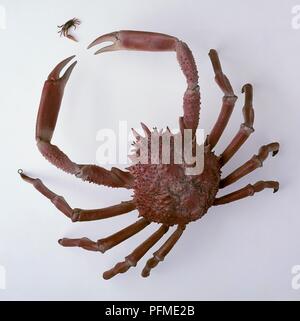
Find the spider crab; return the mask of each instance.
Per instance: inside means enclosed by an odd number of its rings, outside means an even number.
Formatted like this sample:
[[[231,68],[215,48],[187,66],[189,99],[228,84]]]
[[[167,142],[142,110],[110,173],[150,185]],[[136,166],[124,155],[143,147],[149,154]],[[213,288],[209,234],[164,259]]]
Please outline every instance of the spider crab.
[[[218,206],[245,198],[268,188],[278,191],[279,183],[275,181],[260,181],[221,197],[215,197],[218,191],[233,183],[261,166],[271,152],[274,157],[279,152],[279,144],[275,142],[261,147],[256,155],[225,178],[221,178],[221,169],[233,156],[253,132],[254,112],[252,104],[253,92],[251,84],[247,84],[241,89],[245,96],[243,111],[244,121],[231,142],[221,155],[216,156],[214,150],[230,118],[237,98],[228,79],[222,70],[216,50],[210,50],[209,55],[214,70],[216,83],[224,94],[221,110],[217,120],[206,140],[204,152],[204,171],[199,175],[188,176],[184,170],[187,164],[133,164],[125,171],[115,168],[108,170],[96,165],[80,165],[71,160],[67,155],[51,142],[62,100],[66,84],[77,62],[73,62],[60,77],[61,71],[72,61],[75,56],[66,59],[57,65],[46,80],[42,94],[36,126],[36,138],[38,149],[47,160],[57,167],[85,181],[116,188],[120,187],[134,190],[133,199],[111,207],[91,210],[73,209],[64,198],[49,190],[40,179],[34,179],[20,172],[21,177],[47,198],[64,214],[74,222],[99,220],[117,216],[137,209],[141,218],[135,223],[112,235],[95,242],[87,238],[75,239],[62,239],[58,242],[65,247],[80,247],[84,249],[103,253],[138,233],[153,222],[161,224],[158,230],[142,243],[122,262],[103,274],[104,279],[109,279],[120,273],[124,273],[130,268],[136,266],[140,259],[175,225],[176,229],[147,262],[142,272],[143,277],[149,276],[151,269],[163,261],[182,235],[188,224],[201,218],[211,206]],[[175,52],[180,66],[188,82],[183,101],[183,116],[179,119],[181,132],[187,129],[192,130],[194,136],[199,123],[200,99],[197,68],[191,51],[187,45],[175,37],[158,33],[135,31],[120,31],[104,35],[96,39],[88,48],[109,41],[113,44],[98,50],[95,54],[116,50],[171,51]],[[151,131],[146,125],[142,124],[145,134],[144,138],[149,139],[157,130]],[[134,131],[137,145],[143,136]],[[163,136],[162,131],[158,135]]]

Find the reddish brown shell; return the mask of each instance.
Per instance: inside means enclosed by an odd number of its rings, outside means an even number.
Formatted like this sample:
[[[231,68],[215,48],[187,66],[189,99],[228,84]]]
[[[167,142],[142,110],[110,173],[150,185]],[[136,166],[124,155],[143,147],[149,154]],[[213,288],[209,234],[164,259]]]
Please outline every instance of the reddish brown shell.
[[[217,158],[209,149],[205,149],[205,160],[204,171],[199,175],[186,175],[186,165],[180,165],[174,164],[166,165],[162,164],[156,165],[148,165],[140,164],[132,165],[129,169],[134,178],[134,200],[140,215],[150,221],[169,225],[173,225],[177,224],[184,225],[201,218],[213,204],[216,195],[219,189],[220,175],[220,166]]]

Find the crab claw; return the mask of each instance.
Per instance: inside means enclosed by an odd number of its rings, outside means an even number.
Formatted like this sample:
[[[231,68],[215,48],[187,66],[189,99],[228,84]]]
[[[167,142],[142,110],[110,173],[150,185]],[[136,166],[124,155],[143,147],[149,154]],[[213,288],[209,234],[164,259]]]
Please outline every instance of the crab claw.
[[[63,69],[71,60],[75,58],[75,55],[71,56],[72,57],[67,58],[58,64],[49,75],[48,77],[48,81],[62,80],[65,82],[67,82],[73,70],[77,63],[77,61],[73,62],[73,64],[69,66],[65,73],[60,78],[60,74]]]
[[[123,30],[106,34],[99,37],[88,46],[88,49],[106,42],[112,42],[112,44],[103,47],[96,52],[95,55],[105,52],[120,50],[149,51],[150,52],[175,52],[178,62],[185,77],[188,85],[184,95],[184,106],[183,104],[184,114],[181,121],[185,128],[193,130],[193,134],[194,136],[199,123],[200,103],[200,91],[198,83],[198,73],[196,64],[192,53],[187,44],[175,37],[166,34],[142,31]],[[216,69],[218,65],[218,61],[215,57],[214,62],[214,66]],[[216,56],[216,52],[212,50],[211,55]],[[224,81],[223,77],[221,80]]]
[[[51,141],[51,140],[56,123],[62,99],[65,87],[70,76],[73,70],[77,63],[77,61],[74,62],[68,67],[63,75],[60,75],[62,71],[67,65],[76,56],[71,56],[58,64],[49,75],[45,82],[40,103],[36,128],[36,138],[37,142],[43,141],[47,142]]]
[[[170,36],[165,34],[149,32],[139,31],[124,30],[122,31],[114,32],[100,36],[88,46],[88,49],[105,42],[112,42],[113,44],[102,48],[95,53],[95,55],[99,54],[103,52],[113,51],[120,50],[130,50],[153,51],[176,51],[176,44],[178,40],[176,37]]]
[[[118,39],[118,32],[114,32],[112,33],[106,34],[99,37],[89,45],[87,49],[89,49],[99,44],[101,44],[104,42],[113,42],[113,44],[102,48],[96,52],[95,51],[95,55],[99,54],[103,52],[119,50],[121,49]]]

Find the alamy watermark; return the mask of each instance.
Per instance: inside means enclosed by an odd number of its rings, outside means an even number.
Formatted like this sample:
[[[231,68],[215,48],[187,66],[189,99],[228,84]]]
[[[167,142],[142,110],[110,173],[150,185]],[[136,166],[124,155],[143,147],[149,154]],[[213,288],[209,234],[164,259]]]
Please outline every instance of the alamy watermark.
[[[172,130],[168,129],[159,131],[155,128],[151,130],[144,125],[136,132],[133,128],[131,134],[126,121],[119,121],[118,133],[111,129],[102,129],[98,131],[96,138],[101,144],[98,148],[96,154],[96,160],[98,164],[105,165],[110,165],[119,164],[126,165],[130,163],[137,164],[149,164],[153,165],[164,164],[185,164],[186,175],[199,175],[203,172],[204,166],[204,130],[198,130],[194,133],[191,129]],[[129,147],[130,143],[134,142],[131,152]]]
[[[300,4],[293,6],[291,10],[292,18],[291,23],[291,27],[296,30],[300,29]]]
[[[5,30],[7,25],[6,18],[6,8],[2,5],[0,5],[0,30]]]
[[[292,267],[291,271],[292,275],[293,275],[291,284],[292,288],[292,289],[296,290],[300,290],[300,265],[296,265]]]
[[[6,270],[4,266],[0,265],[0,290],[5,290],[6,288]]]

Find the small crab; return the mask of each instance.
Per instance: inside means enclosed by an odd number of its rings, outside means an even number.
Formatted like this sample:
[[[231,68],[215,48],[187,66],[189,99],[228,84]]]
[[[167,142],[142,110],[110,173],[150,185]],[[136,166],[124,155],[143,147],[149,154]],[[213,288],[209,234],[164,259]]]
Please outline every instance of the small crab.
[[[216,50],[210,50],[209,55],[215,75],[216,82],[224,95],[220,114],[204,145],[204,170],[199,175],[187,175],[185,170],[189,165],[185,163],[178,164],[173,161],[168,164],[160,162],[153,164],[134,163],[125,171],[115,168],[108,170],[99,166],[88,164],[81,165],[74,162],[61,150],[51,142],[55,128],[66,84],[77,62],[73,62],[61,77],[60,72],[72,61],[75,56],[66,59],[57,65],[48,77],[43,89],[36,126],[36,136],[37,146],[42,155],[55,166],[85,181],[114,188],[125,188],[134,190],[133,199],[107,208],[88,210],[72,208],[63,197],[58,195],[47,188],[40,179],[31,178],[20,171],[21,178],[31,184],[64,214],[74,222],[99,220],[113,217],[138,210],[140,218],[133,224],[112,235],[95,242],[87,238],[59,240],[59,244],[65,247],[80,247],[86,250],[104,253],[146,228],[150,223],[156,223],[161,226],[122,262],[103,274],[104,279],[109,279],[134,267],[140,260],[172,227],[176,226],[175,230],[147,262],[142,272],[143,277],[149,276],[151,270],[163,261],[181,237],[188,224],[198,220],[206,214],[209,208],[240,200],[268,188],[278,191],[280,184],[276,181],[260,181],[252,185],[250,184],[227,195],[217,197],[217,193],[263,165],[270,153],[274,156],[279,152],[279,144],[275,142],[262,146],[257,154],[226,177],[221,178],[221,170],[236,153],[254,131],[253,89],[249,83],[241,87],[245,97],[243,112],[244,121],[227,147],[220,155],[215,155],[214,149],[222,135],[233,111],[237,99],[229,80],[223,72]],[[181,136],[186,129],[193,133],[193,142],[198,145],[195,134],[199,124],[200,102],[200,93],[197,67],[191,51],[185,43],[175,37],[164,34],[138,31],[118,31],[98,37],[88,48],[109,41],[113,44],[96,51],[96,54],[109,51],[122,50],[158,51],[172,51],[176,53],[179,64],[188,82],[183,101],[183,115],[179,120]],[[151,131],[146,125],[142,124],[144,136],[133,130],[136,140],[133,158],[138,156],[141,142],[149,141],[153,135],[163,138],[167,131],[174,138],[170,130],[164,131]]]
[[[77,42],[77,40],[74,36],[69,34],[69,30],[73,27],[75,31],[78,25],[79,26],[81,23],[80,19],[74,18],[68,21],[64,24],[58,27],[60,30],[57,32],[61,35],[60,36],[68,37],[67,38],[76,42]]]

